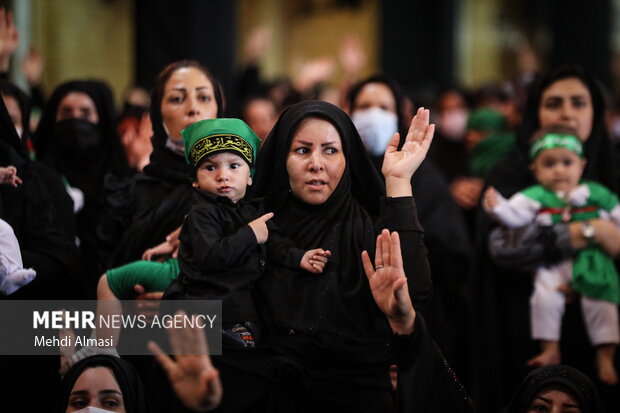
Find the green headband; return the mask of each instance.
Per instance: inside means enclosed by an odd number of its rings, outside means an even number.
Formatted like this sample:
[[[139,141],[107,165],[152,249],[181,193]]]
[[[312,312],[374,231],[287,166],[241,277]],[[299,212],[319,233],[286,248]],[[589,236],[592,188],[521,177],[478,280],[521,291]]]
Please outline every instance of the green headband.
[[[582,144],[574,135],[558,133],[548,133],[533,143],[530,149],[530,157],[533,161],[538,156],[541,151],[554,148],[565,148],[570,150],[582,158],[584,158],[583,148]]]
[[[247,162],[250,167],[253,168],[257,151],[260,145],[260,140],[248,126],[242,121],[238,119],[229,119],[222,118],[218,119],[208,119],[197,122],[189,126],[181,132],[185,145],[185,154],[189,164],[194,168],[197,168],[205,157],[222,152],[232,152],[238,155]]]

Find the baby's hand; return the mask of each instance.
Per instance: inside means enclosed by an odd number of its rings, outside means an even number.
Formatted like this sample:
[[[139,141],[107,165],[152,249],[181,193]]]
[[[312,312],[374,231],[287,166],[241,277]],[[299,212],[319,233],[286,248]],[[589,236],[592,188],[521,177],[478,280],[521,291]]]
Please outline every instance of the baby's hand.
[[[498,205],[499,201],[499,197],[497,191],[491,185],[485,192],[483,198],[483,206],[485,210],[490,211],[491,211]]]
[[[272,213],[268,213],[252,221],[248,224],[253,231],[257,240],[257,244],[263,244],[267,241],[269,233],[267,228],[266,222],[275,215]]]
[[[0,184],[9,184],[16,187],[23,182],[17,175],[17,169],[13,166],[9,166],[5,167],[0,167]]]
[[[322,273],[325,266],[332,253],[328,250],[324,250],[319,248],[307,251],[302,258],[300,266],[303,270],[313,273],[318,274]]]
[[[157,260],[163,258],[173,255],[173,259],[175,254],[178,250],[178,245],[166,241],[152,248],[148,249],[143,253],[142,260],[151,261]]]

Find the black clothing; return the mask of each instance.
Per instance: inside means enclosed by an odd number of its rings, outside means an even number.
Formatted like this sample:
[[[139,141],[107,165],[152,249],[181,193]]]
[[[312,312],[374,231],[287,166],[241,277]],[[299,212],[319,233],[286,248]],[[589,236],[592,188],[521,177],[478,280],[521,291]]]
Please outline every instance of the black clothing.
[[[43,110],[39,125],[33,137],[37,158],[54,168],[66,181],[68,185],[80,189],[84,196],[84,206],[75,216],[80,248],[90,268],[91,288],[95,288],[99,276],[105,269],[100,261],[99,246],[96,229],[100,221],[103,208],[103,192],[104,178],[108,173],[121,178],[128,174],[129,170],[125,156],[115,130],[116,117],[111,89],[105,83],[97,81],[69,81],[56,88]],[[60,104],[67,95],[75,92],[84,93],[92,99],[99,119],[97,124],[81,119],[67,119],[57,123],[56,119]]]
[[[266,331],[265,345],[284,355],[310,373],[319,389],[324,381],[359,392],[361,388],[389,391],[388,372],[391,356],[387,346],[391,333],[385,315],[376,307],[361,263],[360,253],[365,250],[374,255],[375,238],[379,228],[398,230],[401,238],[405,271],[409,278],[410,295],[415,303],[425,302],[432,291],[425,248],[422,242],[422,230],[416,218],[415,207],[411,198],[390,198],[382,201],[381,220],[376,224],[371,217],[379,212],[379,198],[386,192],[381,179],[373,167],[354,126],[344,112],[325,102],[303,102],[289,108],[281,117],[258,155],[254,188],[259,196],[266,196],[267,209],[275,213],[274,219],[296,246],[303,249],[322,248],[330,250],[333,254],[321,275],[310,275],[272,264],[259,281],[259,306],[264,312]],[[331,122],[341,137],[346,166],[339,184],[327,201],[319,205],[307,205],[289,192],[286,162],[291,140],[299,123],[310,116]],[[325,391],[321,393],[324,398],[337,393]]]
[[[570,395],[574,397],[582,413],[603,413],[604,411],[600,401],[597,389],[589,378],[578,370],[568,366],[562,365],[550,366],[537,369],[528,374],[514,394],[513,398],[505,410],[505,413],[526,413],[535,397],[539,392],[549,386],[558,386],[560,390],[567,391]]]
[[[472,316],[473,363],[477,367],[476,374],[475,397],[483,411],[497,411],[507,402],[520,377],[525,376],[530,369],[525,363],[539,352],[539,345],[530,338],[530,311],[529,300],[533,287],[533,269],[538,266],[555,263],[564,258],[556,233],[561,224],[556,224],[553,231],[533,223],[536,233],[537,247],[535,251],[522,251],[515,245],[513,251],[532,259],[522,260],[524,265],[517,265],[505,256],[495,257],[489,255],[489,235],[496,226],[481,208],[478,212],[476,250],[470,291],[474,305]],[[594,113],[591,133],[584,146],[585,156],[588,162],[582,178],[598,181],[611,189],[618,188],[618,177],[615,172],[609,140],[605,133],[603,120],[604,108],[601,92],[593,79],[576,68],[561,68],[539,80],[529,97],[522,123],[517,136],[517,148],[508,156],[494,166],[485,184],[495,187],[504,197],[509,197],[517,191],[534,184],[535,180],[530,171],[528,149],[531,136],[539,127],[539,111],[541,97],[545,89],[557,80],[568,78],[578,78],[590,91]],[[587,337],[578,299],[576,303],[568,304],[563,321],[561,342],[563,363],[575,366],[591,377],[596,377],[594,366],[594,351]],[[603,388],[613,389],[609,394],[616,393],[606,400],[609,410],[618,411],[618,385],[611,388],[599,384],[603,395]],[[504,230],[494,236],[502,235],[509,239],[519,240],[519,236],[512,236],[516,231]]]
[[[110,369],[122,393],[124,406],[127,413],[148,413],[152,412],[151,403],[140,378],[136,370],[127,362],[116,357],[100,355],[95,355],[82,360],[72,366],[63,379],[58,397],[55,411],[59,413],[64,413],[67,408],[72,390],[77,380],[86,369],[98,367],[104,367]]]
[[[179,281],[186,293],[185,298],[193,297],[203,299],[222,300],[223,322],[228,323],[259,320],[252,295],[253,285],[263,272],[266,264],[264,246],[258,244],[253,231],[247,224],[262,215],[259,201],[249,202],[241,200],[236,204],[229,199],[196,189],[194,193],[195,203],[185,219],[180,235],[179,262],[180,270]],[[303,252],[297,249],[294,257],[285,253],[281,254],[299,268]],[[273,229],[269,234],[268,244],[273,242]]]
[[[433,276],[433,298],[423,306],[417,307],[425,316],[431,331],[448,359],[459,370],[463,372],[469,371],[466,341],[468,336],[467,304],[464,290],[471,264],[472,252],[468,230],[462,213],[451,196],[448,184],[435,164],[429,159],[436,143],[435,137],[426,159],[414,174],[411,183],[420,222],[424,230],[424,243],[428,251],[428,259]],[[367,84],[381,84],[389,88],[396,104],[395,111],[398,117],[398,126],[401,139],[400,148],[404,144],[408,131],[407,117],[402,111],[403,103],[405,98],[398,84],[385,75],[375,75],[363,80],[352,87],[348,95],[348,102],[353,111],[358,96]],[[372,161],[377,171],[381,171],[384,156],[371,156]]]
[[[163,242],[166,236],[180,226],[193,203],[192,186],[192,171],[183,155],[175,153],[166,146],[168,135],[164,129],[161,111],[162,96],[156,93],[166,85],[154,88],[150,113],[154,133],[151,139],[153,147],[149,163],[142,172],[135,175],[130,179],[120,181],[111,179],[106,182],[106,205],[99,233],[103,246],[105,258],[108,268],[115,267],[140,259],[144,251]],[[218,107],[217,117],[221,117],[224,112],[223,96],[220,85],[212,80],[214,96]]]
[[[465,144],[464,140],[454,141],[444,137],[437,130],[431,146],[428,153],[428,157],[438,168],[449,183],[460,177],[471,176],[469,165],[469,154]]]

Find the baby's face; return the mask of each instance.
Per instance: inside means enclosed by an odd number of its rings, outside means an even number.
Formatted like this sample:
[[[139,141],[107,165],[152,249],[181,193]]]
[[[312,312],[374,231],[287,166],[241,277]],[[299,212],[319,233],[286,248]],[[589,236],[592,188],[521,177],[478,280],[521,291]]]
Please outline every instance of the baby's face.
[[[248,185],[251,185],[251,175],[249,165],[239,156],[233,153],[227,152],[223,152],[210,156],[202,162],[197,171],[194,186],[199,188],[203,191],[228,198],[235,203],[244,197]]]
[[[545,187],[555,192],[559,191],[568,192],[576,188],[582,176],[586,161],[570,150],[565,148],[544,149],[531,164],[532,171],[538,182]]]

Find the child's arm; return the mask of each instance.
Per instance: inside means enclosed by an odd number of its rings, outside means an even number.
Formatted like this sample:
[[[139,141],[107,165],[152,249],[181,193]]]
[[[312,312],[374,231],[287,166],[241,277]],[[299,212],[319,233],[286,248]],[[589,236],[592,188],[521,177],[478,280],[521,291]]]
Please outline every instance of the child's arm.
[[[232,233],[224,234],[222,216],[216,206],[210,205],[208,207],[194,208],[187,216],[181,235],[183,244],[191,245],[191,256],[196,266],[210,272],[219,272],[238,266],[257,245],[264,243],[270,234],[266,224],[273,214],[266,214],[240,227]]]
[[[318,274],[322,273],[324,268],[328,261],[332,253],[328,250],[319,249],[308,250],[303,256],[300,265],[301,269],[313,273]]]
[[[178,249],[180,244],[179,238],[179,234],[182,227],[180,226],[166,237],[166,241],[152,248],[146,250],[142,255],[142,259],[150,261],[161,257],[170,256],[176,258],[178,253]]]
[[[483,206],[486,212],[494,219],[500,223],[510,228],[518,228],[524,226],[533,222],[535,218],[539,205],[537,202],[527,197],[521,193],[514,194],[508,201],[498,192],[493,187],[489,187],[485,192],[483,198]]]
[[[0,184],[8,184],[14,187],[16,187],[23,182],[17,175],[17,169],[13,166],[9,166],[5,167],[0,167]]]

